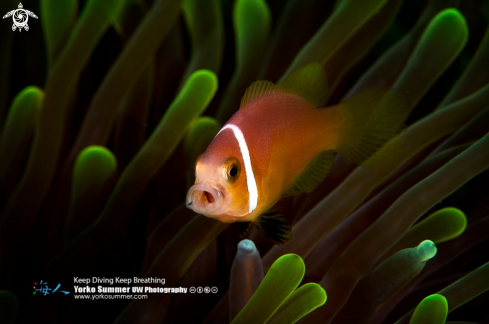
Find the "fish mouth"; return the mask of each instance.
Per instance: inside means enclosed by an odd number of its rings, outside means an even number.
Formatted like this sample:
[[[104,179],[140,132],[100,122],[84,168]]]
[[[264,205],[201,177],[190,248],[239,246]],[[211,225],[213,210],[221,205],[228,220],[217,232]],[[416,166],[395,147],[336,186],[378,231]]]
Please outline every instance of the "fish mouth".
[[[194,212],[208,216],[214,216],[222,214],[224,209],[224,203],[225,199],[223,190],[217,187],[213,187],[207,184],[196,184],[191,187],[188,191],[186,199],[186,207],[193,210]]]

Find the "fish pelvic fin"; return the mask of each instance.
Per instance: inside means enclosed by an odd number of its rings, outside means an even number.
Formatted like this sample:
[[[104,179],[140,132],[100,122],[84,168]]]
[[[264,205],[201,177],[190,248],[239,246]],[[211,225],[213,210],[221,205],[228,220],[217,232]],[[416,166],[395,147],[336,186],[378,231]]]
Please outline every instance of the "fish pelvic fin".
[[[273,243],[281,245],[288,241],[292,238],[292,230],[290,226],[281,214],[277,211],[268,211],[255,219],[253,223],[260,233]]]
[[[304,193],[308,193],[313,191],[319,186],[329,173],[333,165],[333,151],[323,151],[311,160],[298,177],[290,188],[286,190],[282,197],[297,195]]]
[[[339,139],[335,150],[343,156],[356,163],[374,169],[376,165],[367,160],[385,144],[390,140],[394,138],[396,134],[401,128],[409,114],[408,107],[403,97],[398,93],[391,89],[377,88],[373,88],[358,94],[334,107],[340,120]]]
[[[248,233],[251,228],[252,222],[240,222],[238,223],[239,235],[240,239],[244,239],[244,238]]]
[[[251,103],[264,96],[276,93],[284,92],[285,93],[293,93],[303,98],[311,104],[316,107],[324,106],[329,94],[329,89],[325,71],[319,63],[311,63],[293,72],[287,77],[285,81],[279,84],[275,84],[269,81],[257,81],[251,84],[247,89],[241,101],[241,109],[245,109]]]

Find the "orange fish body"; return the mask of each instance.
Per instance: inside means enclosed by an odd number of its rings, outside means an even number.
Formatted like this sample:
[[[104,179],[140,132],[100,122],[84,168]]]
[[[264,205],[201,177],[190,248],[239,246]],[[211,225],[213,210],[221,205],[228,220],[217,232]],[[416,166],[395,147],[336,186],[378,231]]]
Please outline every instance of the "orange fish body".
[[[273,206],[293,183],[311,160],[321,152],[333,149],[337,140],[335,129],[338,122],[330,109],[317,109],[305,100],[297,95],[288,93],[278,93],[261,98],[252,103],[231,118],[225,126],[230,124],[238,127],[242,132],[249,148],[251,163],[257,184],[260,202],[254,212],[245,216],[242,220],[251,221],[257,216]],[[229,130],[215,139],[217,143],[225,137],[234,137],[233,132]],[[212,144],[208,149],[212,150]]]
[[[311,191],[321,183],[331,169],[334,150],[360,164],[396,133],[405,117],[405,109],[398,97],[391,92],[377,89],[360,94],[341,104],[327,108],[318,108],[326,102],[327,88],[325,75],[321,65],[312,63],[292,73],[282,84],[276,85],[267,81],[259,81],[252,84],[243,97],[240,108],[223,127],[196,163],[196,181],[187,194],[187,206],[197,212],[226,223],[239,222],[251,222],[265,235],[276,243],[282,243],[291,238],[290,228],[277,212],[268,212],[282,197]]]

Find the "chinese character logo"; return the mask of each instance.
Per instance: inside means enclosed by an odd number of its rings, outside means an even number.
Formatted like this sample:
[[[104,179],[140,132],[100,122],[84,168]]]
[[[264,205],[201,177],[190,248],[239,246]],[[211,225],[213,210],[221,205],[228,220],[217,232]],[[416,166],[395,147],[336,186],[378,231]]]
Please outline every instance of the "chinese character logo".
[[[48,283],[41,280],[40,283],[39,287],[37,287],[37,283],[34,283],[34,287],[33,285],[34,290],[33,294],[35,295],[38,292],[42,294],[47,295],[51,293],[54,293],[58,291],[64,294],[65,295],[69,294],[71,292],[65,291],[63,291],[59,290],[59,289],[61,285],[59,283],[54,290],[48,287]]]
[[[29,27],[27,23],[28,21],[28,17],[30,16],[37,19],[39,18],[32,12],[28,10],[23,9],[23,6],[20,2],[17,9],[9,12],[3,16],[3,19],[7,18],[11,16],[13,17],[13,22],[12,29],[14,32],[17,28],[18,29],[20,33],[23,27],[27,32],[29,29]]]

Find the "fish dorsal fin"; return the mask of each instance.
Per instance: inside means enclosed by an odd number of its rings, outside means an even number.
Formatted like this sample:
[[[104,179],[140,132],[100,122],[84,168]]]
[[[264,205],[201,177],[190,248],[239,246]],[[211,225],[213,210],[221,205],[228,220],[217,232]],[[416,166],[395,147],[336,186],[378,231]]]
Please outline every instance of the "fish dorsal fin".
[[[328,84],[325,71],[321,65],[315,62],[316,63],[311,63],[291,73],[284,82],[278,85],[286,91],[292,92],[304,98],[315,107],[320,107],[324,106],[329,94]]]
[[[291,228],[282,215],[277,211],[268,211],[255,219],[253,223],[257,228],[260,233],[268,239],[276,244],[282,244],[288,241],[292,238],[292,232]]]
[[[329,173],[333,165],[333,151],[323,151],[311,160],[289,189],[285,191],[282,197],[297,195],[299,194],[312,192],[314,190],[319,186]]]
[[[274,93],[281,92],[278,85],[276,85],[270,81],[266,81],[260,80],[261,81],[256,81],[251,84],[246,90],[244,95],[241,100],[240,109],[244,109],[251,103],[264,96]]]
[[[253,83],[247,89],[241,101],[241,109],[245,108],[251,103],[264,96],[274,93],[282,92],[293,93],[303,98],[316,107],[324,106],[326,102],[329,93],[326,75],[322,66],[318,63],[311,63],[291,73],[283,83],[275,84],[269,81],[257,81]]]

